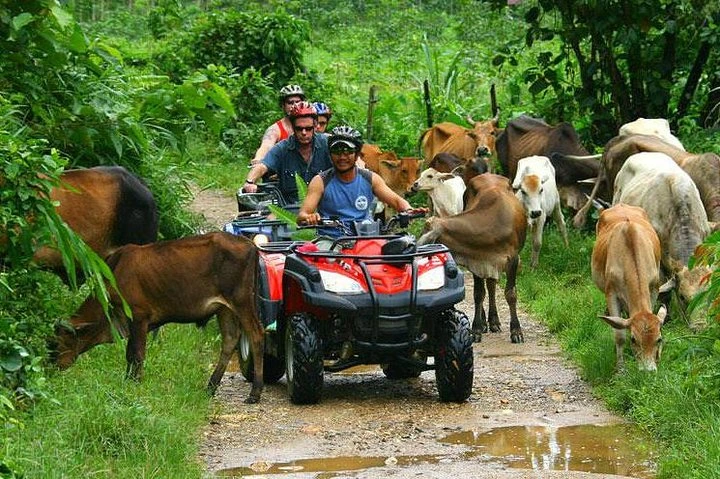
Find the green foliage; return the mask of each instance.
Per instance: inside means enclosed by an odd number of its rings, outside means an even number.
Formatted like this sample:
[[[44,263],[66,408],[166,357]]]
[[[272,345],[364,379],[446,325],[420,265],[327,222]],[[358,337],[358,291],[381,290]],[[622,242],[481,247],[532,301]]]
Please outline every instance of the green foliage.
[[[178,35],[158,57],[160,64],[164,65],[165,72],[176,78],[185,76],[192,69],[204,68],[210,64],[221,65],[240,72],[248,68],[253,68],[266,76],[271,76],[276,87],[288,82],[296,73],[302,70],[301,55],[309,39],[309,24],[281,10],[268,14],[257,11],[239,11],[232,9],[215,10],[204,16],[199,17],[186,35]]]
[[[203,464],[196,459],[202,435],[196,432],[207,422],[211,400],[206,391],[206,384],[220,348],[220,336],[215,321],[205,328],[173,324],[162,327],[157,338],[148,342],[144,380],[139,383],[125,379],[125,342],[99,346],[83,354],[72,368],[50,376],[47,387],[51,396],[61,399],[55,402],[43,401],[19,418],[25,423],[25,428],[7,427],[4,431],[2,452],[12,459],[16,470],[28,477],[68,477],[110,476],[120,478],[157,477],[197,478],[202,476]]]
[[[508,61],[514,68],[514,53],[523,49],[533,49],[536,61],[524,69],[524,79],[533,97],[547,96],[550,119],[560,120],[580,114],[592,117],[595,137],[602,141],[612,136],[618,125],[642,117],[673,118],[677,109],[681,115],[687,112],[687,103],[692,98],[702,71],[713,72],[718,58],[708,55],[709,38],[716,36],[717,24],[720,13],[716,6],[699,10],[688,0],[656,1],[639,0],[611,6],[603,2],[587,1],[542,1],[537,4],[525,4],[519,8],[528,27],[525,37],[497,55],[492,63],[499,67]],[[505,7],[505,1],[490,0],[499,7]]]
[[[708,318],[720,323],[720,231],[716,231],[704,240],[704,241],[696,250],[694,257],[691,258],[690,267],[697,266],[706,266],[710,268],[711,272],[705,280],[707,288],[693,298],[689,305],[690,311],[707,309]]]

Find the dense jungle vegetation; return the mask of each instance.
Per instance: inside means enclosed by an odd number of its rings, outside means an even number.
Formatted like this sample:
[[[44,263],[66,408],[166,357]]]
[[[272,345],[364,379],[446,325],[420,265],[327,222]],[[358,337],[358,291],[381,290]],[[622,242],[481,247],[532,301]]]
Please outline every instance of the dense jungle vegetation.
[[[203,464],[185,459],[196,455],[199,431],[212,407],[203,389],[220,342],[218,330],[168,326],[148,350],[147,379],[140,385],[123,380],[123,345],[102,346],[86,354],[67,372],[59,373],[49,364],[47,342],[57,322],[67,319],[87,293],[102,295],[105,272],[61,222],[44,196],[64,168],[122,164],[146,179],[160,206],[162,238],[176,238],[194,233],[200,221],[187,211],[191,184],[233,192],[238,187],[265,128],[278,117],[277,88],[289,82],[302,84],[313,100],[327,102],[336,111],[330,126],[346,123],[363,130],[367,138],[404,156],[416,156],[419,135],[428,122],[422,84],[428,81],[432,120],[466,124],[466,117],[491,117],[490,86],[495,85],[502,124],[522,113],[574,124],[587,147],[599,151],[622,123],[640,117],[667,117],[689,151],[720,151],[720,6],[695,0],[629,0],[624,2],[465,0],[360,0],[319,2],[231,0],[0,0],[0,257],[0,475],[4,477],[85,477],[92,474],[119,477],[201,477]],[[697,301],[709,326],[696,333],[681,314],[665,328],[665,350],[659,373],[650,376],[630,370],[616,376],[611,331],[595,317],[604,308],[602,296],[590,281],[589,260],[594,231],[573,231],[571,248],[565,249],[552,229],[540,268],[521,275],[519,299],[529,311],[545,320],[607,405],[644,427],[661,445],[659,477],[720,477],[720,341],[717,268],[719,236],[710,236],[697,259],[714,267],[707,294]],[[54,240],[70,262],[75,257],[85,285],[69,287],[31,263],[33,249]],[[367,123],[370,86],[378,88],[372,124]]]

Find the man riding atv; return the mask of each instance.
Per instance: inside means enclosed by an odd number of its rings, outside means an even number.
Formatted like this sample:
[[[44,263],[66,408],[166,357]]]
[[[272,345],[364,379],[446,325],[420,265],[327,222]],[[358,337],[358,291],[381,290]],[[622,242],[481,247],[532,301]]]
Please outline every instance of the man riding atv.
[[[328,141],[333,168],[321,172],[310,181],[307,194],[298,214],[298,222],[316,226],[322,218],[337,218],[349,227],[352,222],[372,219],[372,208],[375,197],[399,211],[411,210],[411,204],[391,190],[379,175],[369,170],[357,168],[356,163],[360,156],[363,143],[361,135],[358,131],[348,126],[337,126],[332,131]],[[338,237],[343,232],[336,228],[324,228],[319,231],[327,236]]]

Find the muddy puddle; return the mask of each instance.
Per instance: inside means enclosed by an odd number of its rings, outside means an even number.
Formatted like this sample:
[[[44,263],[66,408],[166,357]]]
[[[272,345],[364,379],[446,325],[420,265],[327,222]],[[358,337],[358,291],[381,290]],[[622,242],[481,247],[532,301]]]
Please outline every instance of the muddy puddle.
[[[561,427],[535,426],[519,426],[498,428],[483,432],[467,431],[456,432],[441,438],[438,442],[467,447],[461,451],[445,454],[406,456],[354,456],[300,459],[283,463],[257,461],[249,466],[218,471],[217,476],[226,477],[299,473],[318,473],[316,479],[332,479],[338,473],[381,467],[405,467],[420,464],[436,464],[460,461],[477,461],[503,464],[508,467],[541,471],[545,470],[582,472],[623,475],[643,479],[654,478],[654,453],[635,428],[623,424],[609,425],[585,425]]]

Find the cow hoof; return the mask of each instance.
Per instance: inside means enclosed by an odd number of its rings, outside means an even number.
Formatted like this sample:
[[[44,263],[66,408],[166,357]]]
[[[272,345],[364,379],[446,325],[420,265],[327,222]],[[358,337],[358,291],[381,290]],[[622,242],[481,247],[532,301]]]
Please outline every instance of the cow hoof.
[[[524,343],[524,338],[522,332],[515,332],[511,334],[511,342],[514,344]]]
[[[473,342],[478,343],[482,341],[482,331],[479,331],[475,330],[477,331],[472,331],[473,341]]]
[[[502,331],[501,326],[498,324],[491,324],[490,328],[490,332],[497,333]]]
[[[255,404],[259,402],[260,399],[261,398],[250,395],[252,396],[248,396],[245,400],[244,403],[249,404]]]

